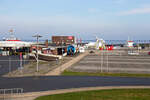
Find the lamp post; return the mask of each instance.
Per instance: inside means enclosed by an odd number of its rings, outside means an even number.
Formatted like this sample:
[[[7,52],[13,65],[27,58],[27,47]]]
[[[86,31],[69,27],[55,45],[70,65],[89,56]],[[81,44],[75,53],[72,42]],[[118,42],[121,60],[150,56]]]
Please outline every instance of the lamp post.
[[[102,74],[103,71],[103,51],[101,51],[101,67],[100,70]]]
[[[61,48],[62,57],[63,55],[63,36],[61,36],[61,45],[60,43],[62,50]]]
[[[39,69],[38,63],[39,65],[38,56],[38,48],[39,38],[42,37],[41,35],[37,34],[31,37],[36,37],[37,41],[37,45],[35,46],[37,46],[36,50],[37,48],[36,52],[36,56],[37,64],[37,68],[36,70],[38,73]]]
[[[109,72],[108,60],[108,45],[106,49],[107,49],[107,72]]]
[[[61,36],[61,45],[62,51],[61,49],[62,55],[62,63],[63,61],[63,42],[64,38],[65,37]],[[61,74],[61,70],[62,70],[60,65],[60,72]]]

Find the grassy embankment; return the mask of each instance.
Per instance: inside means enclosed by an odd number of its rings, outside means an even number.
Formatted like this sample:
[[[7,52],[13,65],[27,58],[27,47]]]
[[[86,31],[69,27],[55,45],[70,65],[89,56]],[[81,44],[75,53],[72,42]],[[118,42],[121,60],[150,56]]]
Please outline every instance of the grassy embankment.
[[[111,90],[98,90],[92,91],[76,92],[70,93],[58,94],[54,95],[44,96],[39,97],[36,99],[34,100],[150,100],[150,89],[113,89]]]
[[[123,73],[99,73],[101,72],[97,73],[85,72],[75,72],[69,71],[65,71],[61,74],[67,76],[109,76],[122,77],[150,77],[150,74],[137,74]]]

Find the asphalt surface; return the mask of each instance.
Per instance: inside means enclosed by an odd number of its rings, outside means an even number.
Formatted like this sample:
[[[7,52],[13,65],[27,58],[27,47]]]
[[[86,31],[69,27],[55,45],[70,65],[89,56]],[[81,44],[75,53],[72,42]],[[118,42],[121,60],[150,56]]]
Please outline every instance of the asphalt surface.
[[[150,86],[150,78],[136,78],[118,77],[103,77],[85,76],[42,76],[40,77],[31,77],[13,78],[8,78],[0,77],[0,89],[20,88],[22,88],[24,89],[24,92],[28,92],[45,91],[49,90],[64,89],[72,88],[87,87],[106,86]]]
[[[115,72],[126,73],[150,73],[150,56],[146,55],[133,56],[129,56],[123,55],[124,56],[119,56],[115,55],[117,56],[111,55],[107,56],[107,54],[104,55],[106,56],[102,56],[95,54],[91,54],[85,57],[77,63],[73,65],[72,66],[69,70],[74,71],[91,72],[96,72],[102,70],[104,71],[102,72],[107,72],[109,69],[109,72],[113,72],[117,73]]]

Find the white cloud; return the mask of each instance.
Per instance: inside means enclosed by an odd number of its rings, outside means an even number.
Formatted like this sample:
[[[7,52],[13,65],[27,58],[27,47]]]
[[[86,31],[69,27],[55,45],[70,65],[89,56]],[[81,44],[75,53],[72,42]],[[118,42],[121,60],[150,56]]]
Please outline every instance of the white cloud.
[[[120,12],[119,15],[128,15],[141,14],[149,14],[150,12],[150,7],[145,7],[147,8],[136,8],[128,11]]]

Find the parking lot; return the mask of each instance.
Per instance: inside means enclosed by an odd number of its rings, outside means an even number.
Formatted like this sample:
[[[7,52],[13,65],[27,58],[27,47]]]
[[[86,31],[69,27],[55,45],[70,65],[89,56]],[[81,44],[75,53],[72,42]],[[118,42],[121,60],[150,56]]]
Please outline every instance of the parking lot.
[[[150,73],[150,56],[148,55],[129,55],[124,52],[115,52],[111,53],[109,52],[105,52],[99,51],[98,53],[94,53],[90,54],[82,59],[82,60],[72,66],[69,70],[75,71],[86,72],[111,72],[128,73]]]

